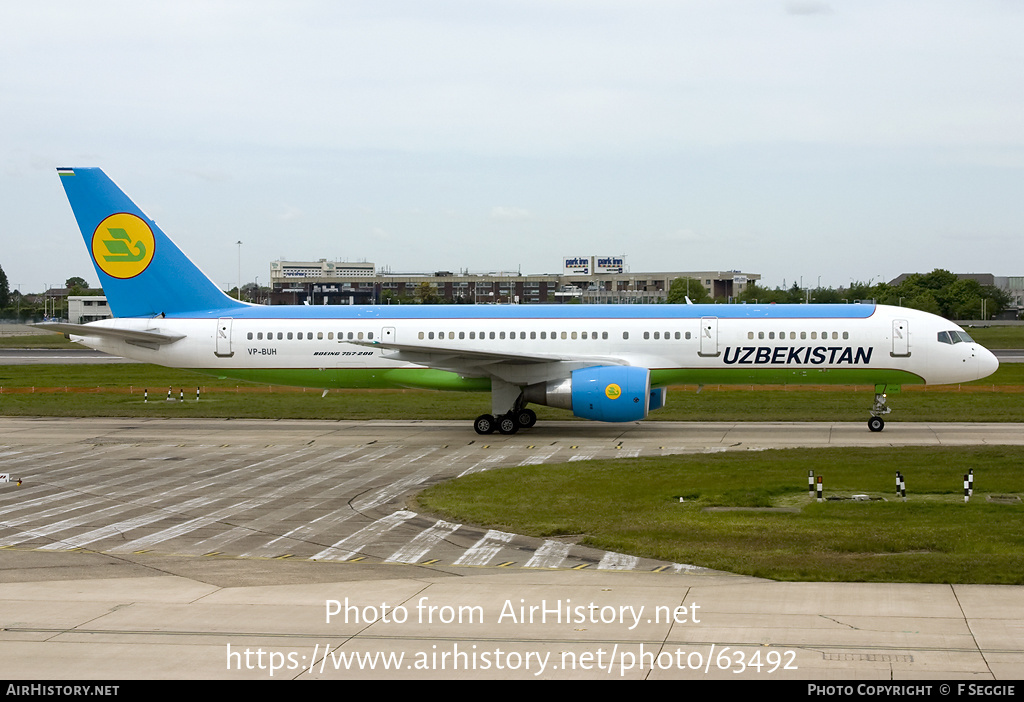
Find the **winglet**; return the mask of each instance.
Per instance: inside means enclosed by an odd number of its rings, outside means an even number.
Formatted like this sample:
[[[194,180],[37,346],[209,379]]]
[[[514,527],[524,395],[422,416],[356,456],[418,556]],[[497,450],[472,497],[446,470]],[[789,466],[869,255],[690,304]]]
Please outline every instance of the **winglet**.
[[[225,294],[166,236],[153,220],[149,218],[98,168],[57,168],[59,175],[112,311],[119,317],[150,317],[158,315],[198,314],[209,313],[213,316],[223,316],[223,310],[243,305]]]

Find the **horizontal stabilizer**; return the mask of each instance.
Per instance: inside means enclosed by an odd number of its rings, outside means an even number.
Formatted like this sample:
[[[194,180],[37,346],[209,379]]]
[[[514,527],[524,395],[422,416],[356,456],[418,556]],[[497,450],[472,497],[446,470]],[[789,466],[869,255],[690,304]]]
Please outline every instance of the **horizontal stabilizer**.
[[[67,323],[38,323],[31,326],[74,336],[85,337],[100,337],[116,339],[137,345],[158,346],[173,343],[183,338],[183,334],[168,334],[162,333],[158,330],[129,330],[88,324],[84,325]]]

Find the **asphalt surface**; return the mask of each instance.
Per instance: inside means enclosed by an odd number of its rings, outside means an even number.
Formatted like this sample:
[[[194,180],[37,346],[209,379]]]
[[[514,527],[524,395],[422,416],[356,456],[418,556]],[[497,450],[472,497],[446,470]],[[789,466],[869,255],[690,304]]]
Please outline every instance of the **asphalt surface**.
[[[410,500],[422,488],[453,476],[511,465],[614,457],[753,450],[777,447],[1024,444],[1021,424],[934,424],[890,422],[882,434],[870,434],[861,423],[641,423],[622,426],[552,422],[513,436],[477,437],[461,422],[403,422],[0,418],[0,459],[17,483],[0,484],[0,677],[7,679],[270,678],[707,679],[1011,680],[1024,677],[1024,588],[1006,586],[827,583],[779,583],[584,547],[573,539],[544,539],[448,522],[418,512]]]

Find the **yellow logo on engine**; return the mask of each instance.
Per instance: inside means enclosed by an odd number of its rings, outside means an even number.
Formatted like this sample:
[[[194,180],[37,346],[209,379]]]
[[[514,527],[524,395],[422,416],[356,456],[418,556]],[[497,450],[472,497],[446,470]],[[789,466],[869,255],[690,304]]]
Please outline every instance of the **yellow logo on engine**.
[[[118,213],[105,218],[95,230],[92,238],[91,251],[93,259],[98,267],[109,276],[120,279],[132,278],[143,272],[152,261],[155,249],[155,241],[153,233],[148,224],[136,215],[125,213]]]
[[[621,389],[619,385],[613,383],[606,386],[605,393],[608,398],[613,400],[618,399],[621,395]]]

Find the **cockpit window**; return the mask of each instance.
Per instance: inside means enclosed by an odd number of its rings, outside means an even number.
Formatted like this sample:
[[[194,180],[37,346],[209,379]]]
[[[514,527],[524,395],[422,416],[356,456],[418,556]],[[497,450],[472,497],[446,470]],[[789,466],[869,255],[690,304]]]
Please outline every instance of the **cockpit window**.
[[[969,343],[973,343],[973,339],[966,332],[957,330],[958,331],[943,331],[938,333],[937,339],[940,343],[953,344],[964,342]]]

